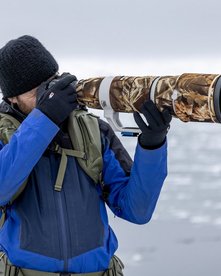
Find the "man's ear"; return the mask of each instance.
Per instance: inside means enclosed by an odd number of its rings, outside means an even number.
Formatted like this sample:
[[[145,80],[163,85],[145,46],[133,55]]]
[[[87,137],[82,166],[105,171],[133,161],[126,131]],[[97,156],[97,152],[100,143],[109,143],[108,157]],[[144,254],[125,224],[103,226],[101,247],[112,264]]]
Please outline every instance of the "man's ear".
[[[11,97],[7,99],[9,100],[9,101],[14,104],[18,102],[17,101],[16,97]]]

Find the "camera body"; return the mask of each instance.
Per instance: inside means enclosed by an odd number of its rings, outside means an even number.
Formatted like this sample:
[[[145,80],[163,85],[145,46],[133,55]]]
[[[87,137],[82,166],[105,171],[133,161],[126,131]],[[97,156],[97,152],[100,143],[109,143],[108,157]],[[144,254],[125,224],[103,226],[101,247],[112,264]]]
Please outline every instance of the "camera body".
[[[56,74],[58,75],[55,75],[53,79],[48,83],[47,88],[48,89],[52,87],[57,82],[61,79],[67,76],[67,75],[71,75],[68,73],[63,73],[62,75]],[[71,85],[74,87],[72,88],[76,90],[77,81],[78,82],[76,77],[75,76],[76,80],[75,80],[69,85]]]

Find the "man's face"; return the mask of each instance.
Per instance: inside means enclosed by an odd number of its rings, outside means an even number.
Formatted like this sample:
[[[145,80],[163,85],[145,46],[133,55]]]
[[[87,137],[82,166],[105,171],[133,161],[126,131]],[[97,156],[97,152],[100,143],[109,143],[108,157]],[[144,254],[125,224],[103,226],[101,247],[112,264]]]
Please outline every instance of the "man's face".
[[[13,104],[17,104],[17,105],[21,111],[25,114],[29,114],[35,107],[36,106],[36,102],[37,88],[35,88],[27,92],[15,97],[9,98],[9,101],[13,103]]]

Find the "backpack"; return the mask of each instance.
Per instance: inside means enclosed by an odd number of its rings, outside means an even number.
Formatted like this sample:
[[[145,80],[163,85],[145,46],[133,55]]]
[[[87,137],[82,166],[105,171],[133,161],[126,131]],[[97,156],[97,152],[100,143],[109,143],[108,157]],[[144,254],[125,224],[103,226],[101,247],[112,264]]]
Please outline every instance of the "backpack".
[[[67,156],[75,156],[80,166],[86,173],[86,174],[92,178],[96,185],[100,184],[102,189],[103,186],[102,177],[103,160],[102,157],[102,149],[100,133],[100,129],[98,123],[98,117],[95,115],[85,110],[79,109],[81,110],[75,110],[70,114],[68,122],[68,130],[72,145],[74,149],[69,149],[63,148],[58,145],[56,147],[56,153],[61,154],[61,159],[56,181],[54,188],[57,192],[61,191],[67,163]],[[0,140],[5,144],[7,144],[14,133],[19,128],[20,122],[10,115],[4,113],[0,113]],[[6,212],[7,206],[10,206],[15,201],[25,188],[29,179],[27,178],[20,187],[18,191],[14,195],[6,206],[0,206],[0,208],[2,211],[2,215],[0,221],[0,228],[2,227],[6,219]]]

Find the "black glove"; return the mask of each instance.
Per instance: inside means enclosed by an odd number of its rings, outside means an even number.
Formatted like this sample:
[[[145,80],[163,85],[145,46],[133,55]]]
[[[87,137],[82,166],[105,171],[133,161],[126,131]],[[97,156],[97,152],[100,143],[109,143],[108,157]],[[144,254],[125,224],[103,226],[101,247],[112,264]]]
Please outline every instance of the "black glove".
[[[161,112],[157,109],[156,105],[150,100],[149,100],[145,102],[141,108],[141,111],[145,117],[147,122],[148,122],[148,125],[145,123],[141,116],[138,112],[134,112],[134,118],[137,124],[142,132],[139,136],[138,139],[139,143],[143,148],[150,149],[154,149],[158,148],[163,145],[164,141],[165,143],[166,136],[170,126],[170,122],[172,118],[171,113],[170,115],[169,110],[166,109]]]
[[[75,76],[69,74],[65,74],[58,78],[51,81],[47,81],[41,84],[37,90],[36,108],[40,110],[47,116],[56,124],[59,126],[69,115],[72,111],[78,107],[77,96],[75,88],[71,83],[77,80]],[[55,83],[52,86],[51,83]]]

